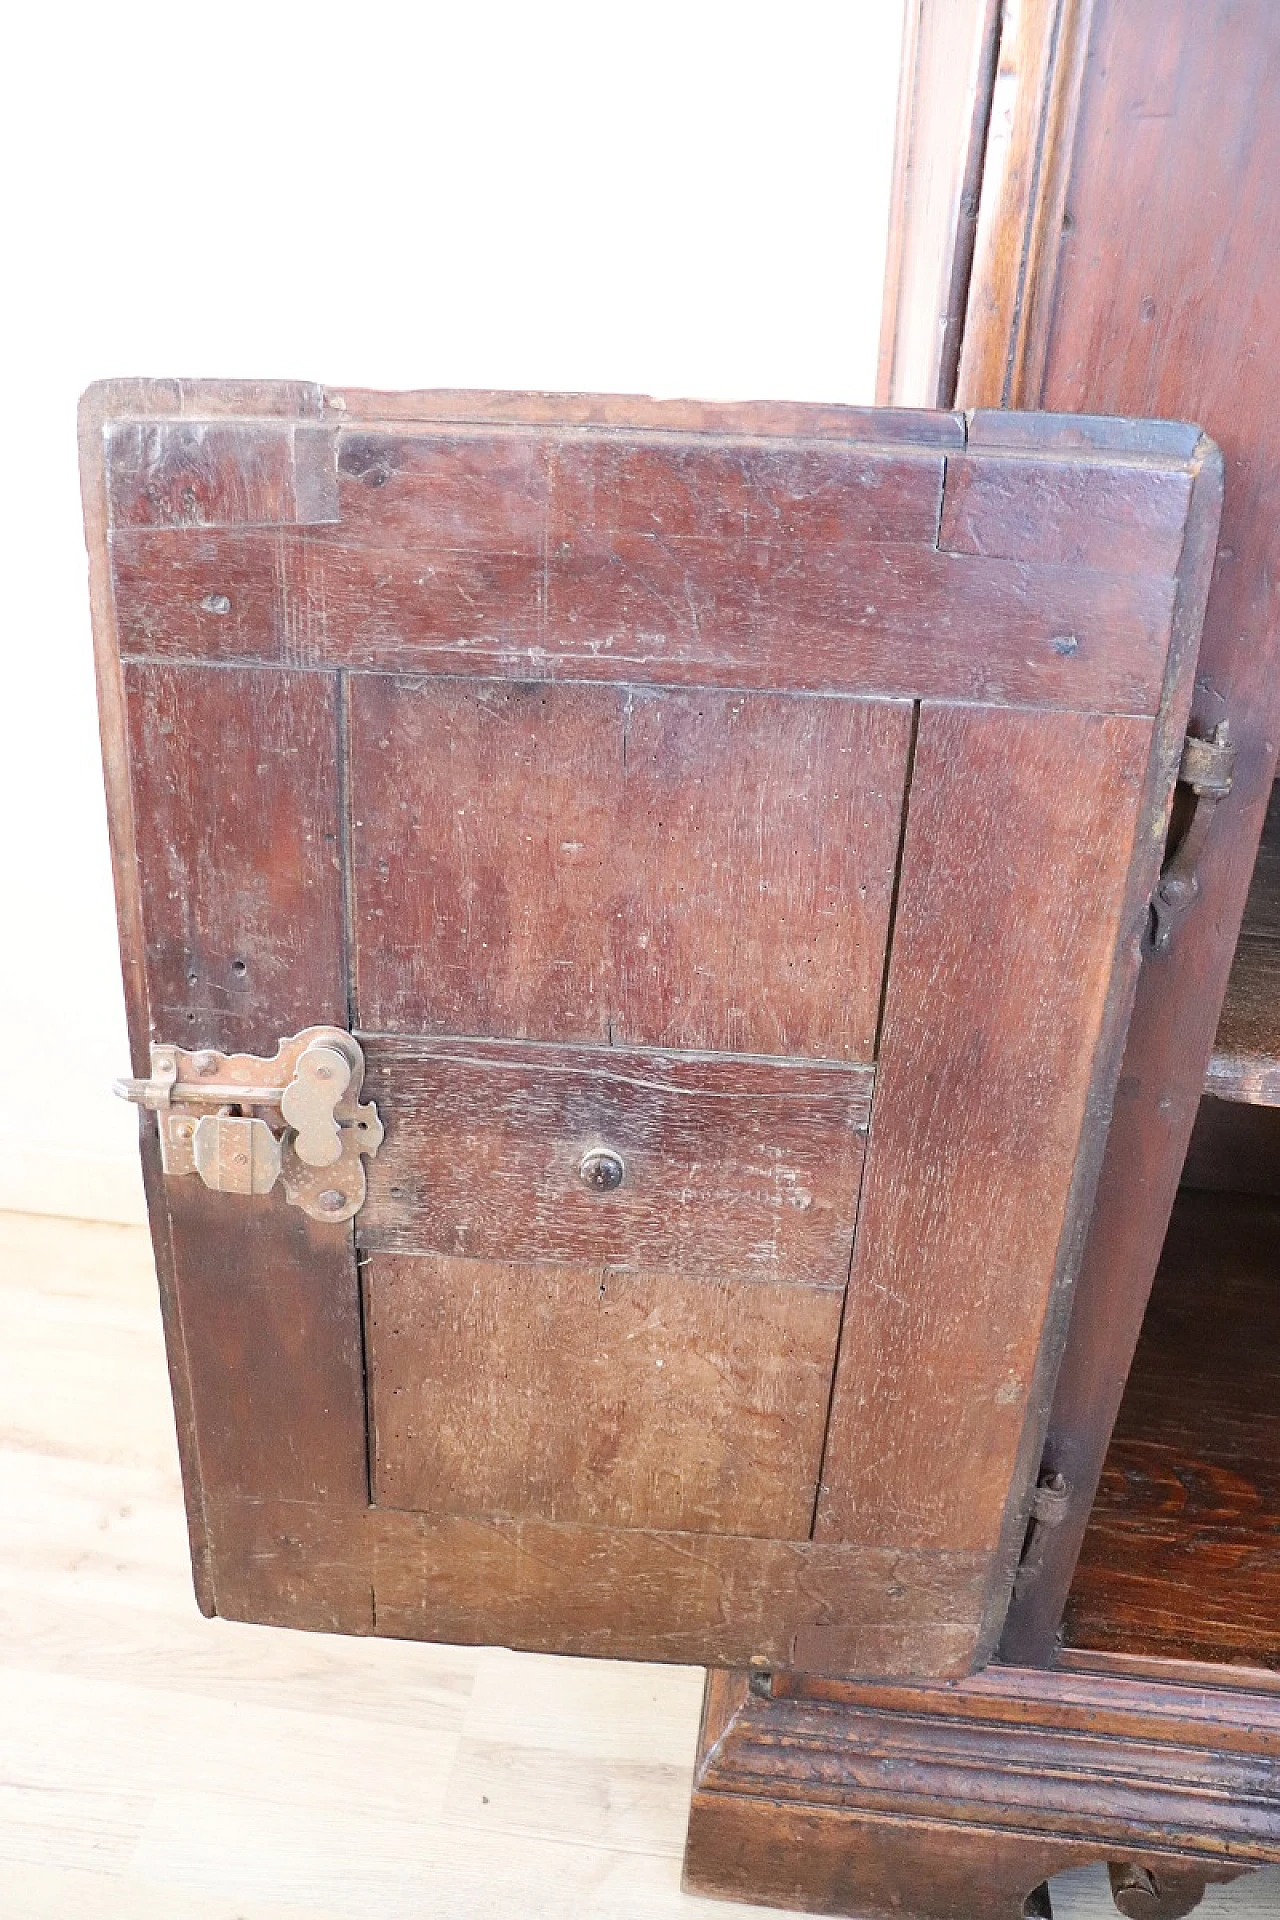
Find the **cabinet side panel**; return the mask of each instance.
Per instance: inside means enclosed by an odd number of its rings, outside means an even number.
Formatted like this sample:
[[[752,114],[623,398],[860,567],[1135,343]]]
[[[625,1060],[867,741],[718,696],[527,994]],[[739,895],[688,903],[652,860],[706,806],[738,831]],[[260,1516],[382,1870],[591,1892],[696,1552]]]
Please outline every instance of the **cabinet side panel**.
[[[1274,506],[1274,475],[1280,451],[1280,360],[1273,349],[1280,282],[1280,15],[1268,0],[1096,0],[1070,167],[1068,225],[1037,298],[1053,302],[1046,354],[1011,395],[1015,405],[1195,418],[1221,446],[1226,468],[1221,535],[1205,617],[1192,712],[1192,729],[1206,735],[1225,722],[1237,752],[1232,791],[1220,804],[1198,866],[1199,898],[1166,951],[1144,964],[1125,1053],[1120,1089],[1047,1442],[1046,1463],[1064,1474],[1074,1490],[1071,1513],[1046,1539],[1038,1580],[1016,1600],[1002,1652],[1009,1659],[1032,1663],[1050,1654],[1144,1312],[1200,1098],[1274,773],[1280,724],[1276,639],[1280,624],[1280,529]],[[965,404],[992,400],[989,388],[962,393]]]

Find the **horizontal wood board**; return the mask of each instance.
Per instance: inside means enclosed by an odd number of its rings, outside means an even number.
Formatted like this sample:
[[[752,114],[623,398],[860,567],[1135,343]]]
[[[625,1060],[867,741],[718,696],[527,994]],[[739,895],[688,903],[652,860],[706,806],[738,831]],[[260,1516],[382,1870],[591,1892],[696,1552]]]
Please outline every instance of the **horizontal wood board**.
[[[431,1513],[578,1521],[584,1524],[800,1540],[809,1537],[843,1289],[574,1267],[379,1255],[366,1262],[374,1498],[378,1505]]]
[[[159,422],[117,424],[108,450],[116,611],[124,655],[654,683],[771,686],[1153,713],[1158,705],[1187,472],[1171,473],[1166,449],[1087,447],[1070,484],[1073,544],[1062,558],[1042,531],[1062,522],[1051,503],[1060,481],[1049,468],[1002,455],[884,442],[855,415],[842,436],[804,441],[782,433],[690,432],[677,405],[666,429],[502,421],[330,427],[323,457],[314,426],[219,425],[194,449],[192,423],[171,423],[176,453]],[[968,486],[963,512],[946,512],[944,487]],[[1020,523],[1015,558],[997,551]],[[983,472],[961,480],[972,458]]]
[[[356,1019],[372,1032],[445,1033],[866,1061],[873,1057],[912,732],[910,704],[808,696],[357,674],[351,677],[350,782],[358,801],[351,835]]]
[[[415,1039],[365,1035],[366,1092],[395,1118],[381,1152],[369,1169],[369,1198],[356,1223],[360,1246],[372,1250],[428,1251],[481,1259],[536,1258],[658,1272],[677,1265],[685,1273],[843,1286],[851,1247],[872,1077],[868,1070],[708,1055],[659,1054],[619,1048],[566,1048],[454,1039]],[[583,1156],[599,1149],[618,1153],[626,1170],[621,1186],[606,1192],[593,1191],[579,1176]]]

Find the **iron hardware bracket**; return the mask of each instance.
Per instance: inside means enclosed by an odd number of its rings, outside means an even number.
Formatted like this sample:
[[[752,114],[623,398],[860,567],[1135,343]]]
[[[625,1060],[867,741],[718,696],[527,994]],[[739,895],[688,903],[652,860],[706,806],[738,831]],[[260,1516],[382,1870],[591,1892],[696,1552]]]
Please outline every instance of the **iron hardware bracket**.
[[[1198,866],[1218,802],[1230,792],[1237,752],[1229,739],[1227,722],[1220,722],[1210,740],[1188,735],[1184,743],[1177,783],[1189,789],[1194,799],[1186,829],[1167,861],[1151,899],[1146,944],[1148,952],[1162,953],[1168,950],[1175,927],[1193,905],[1200,891]]]
[[[375,1157],[385,1134],[374,1103],[359,1103],[365,1057],[355,1037],[336,1027],[316,1026],[284,1039],[273,1058],[152,1044],[150,1077],[116,1080],[113,1091],[157,1115],[163,1170],[170,1178],[196,1174],[210,1190],[248,1195],[268,1193],[281,1181],[288,1201],[316,1220],[340,1224],[362,1207],[367,1187],[363,1157]]]

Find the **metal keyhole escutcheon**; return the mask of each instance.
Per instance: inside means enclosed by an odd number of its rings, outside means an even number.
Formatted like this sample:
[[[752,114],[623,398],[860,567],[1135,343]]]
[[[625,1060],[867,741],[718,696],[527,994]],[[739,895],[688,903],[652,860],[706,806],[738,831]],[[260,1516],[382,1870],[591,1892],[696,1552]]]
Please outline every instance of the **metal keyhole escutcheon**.
[[[625,1177],[625,1164],[620,1155],[609,1149],[595,1149],[585,1154],[579,1164],[579,1175],[584,1184],[593,1192],[606,1193],[614,1191],[622,1185]]]

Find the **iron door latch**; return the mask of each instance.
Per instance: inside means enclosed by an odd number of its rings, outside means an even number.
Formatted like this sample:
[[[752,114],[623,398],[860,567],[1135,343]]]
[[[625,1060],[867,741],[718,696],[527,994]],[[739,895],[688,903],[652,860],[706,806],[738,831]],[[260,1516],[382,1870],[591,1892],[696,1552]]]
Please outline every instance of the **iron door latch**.
[[[337,1223],[350,1219],[365,1201],[366,1179],[362,1156],[375,1157],[385,1134],[374,1103],[359,1103],[365,1060],[359,1043],[343,1029],[317,1025],[281,1042],[273,1058],[152,1044],[150,1078],[116,1080],[115,1093],[157,1114],[163,1170],[167,1176],[197,1175],[210,1190],[247,1195],[268,1193],[281,1180],[287,1201],[318,1221]]]

